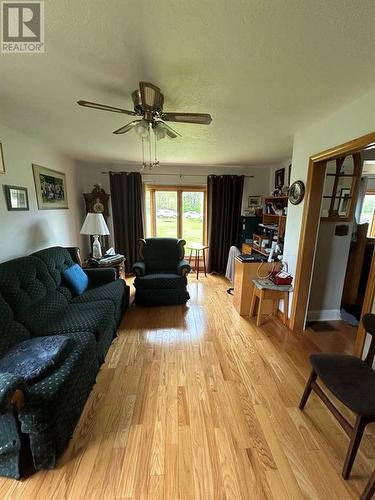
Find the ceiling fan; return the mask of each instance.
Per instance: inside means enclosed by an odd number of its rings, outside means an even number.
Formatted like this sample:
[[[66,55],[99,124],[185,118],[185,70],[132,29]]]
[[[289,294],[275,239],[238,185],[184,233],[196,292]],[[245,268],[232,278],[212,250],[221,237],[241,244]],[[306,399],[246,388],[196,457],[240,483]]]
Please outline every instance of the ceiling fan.
[[[126,114],[132,116],[140,116],[141,118],[130,122],[113,132],[115,134],[123,134],[133,129],[143,138],[147,137],[151,128],[152,128],[157,138],[161,139],[165,137],[175,138],[181,135],[164,122],[171,122],[197,124],[209,125],[212,120],[211,115],[206,113],[190,113],[168,112],[163,112],[164,97],[160,90],[160,88],[149,82],[141,81],[139,84],[139,88],[132,93],[132,97],[134,105],[134,111],[124,109],[101,104],[83,100],[76,102],[81,106],[107,111]]]

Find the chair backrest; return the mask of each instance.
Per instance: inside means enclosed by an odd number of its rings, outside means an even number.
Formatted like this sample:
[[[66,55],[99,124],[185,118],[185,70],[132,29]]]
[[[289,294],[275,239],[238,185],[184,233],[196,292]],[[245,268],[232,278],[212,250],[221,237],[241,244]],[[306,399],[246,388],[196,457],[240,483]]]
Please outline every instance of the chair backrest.
[[[368,352],[364,361],[369,365],[372,366],[373,364],[375,353],[375,314],[371,313],[368,313],[363,316],[362,321],[364,327],[367,333],[368,333],[372,336],[370,346]]]
[[[159,238],[154,238],[140,239],[139,249],[140,257],[146,263],[146,273],[161,272],[176,272],[177,268],[178,262],[184,258],[184,245],[186,244],[185,240],[174,238]]]

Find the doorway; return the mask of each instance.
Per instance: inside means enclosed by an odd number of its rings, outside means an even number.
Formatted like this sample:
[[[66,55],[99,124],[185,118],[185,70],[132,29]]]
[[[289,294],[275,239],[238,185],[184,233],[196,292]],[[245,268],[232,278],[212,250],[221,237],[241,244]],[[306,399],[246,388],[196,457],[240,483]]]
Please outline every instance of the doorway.
[[[325,183],[327,162],[357,154],[363,150],[375,147],[375,132],[310,157],[306,187],[306,198],[303,212],[301,236],[299,246],[295,280],[295,284],[289,328],[296,333],[304,330],[309,300],[311,280],[315,257],[316,245],[320,223],[322,204],[322,199]],[[371,311],[373,305],[375,293],[375,260],[373,255],[370,268],[368,281],[361,314]],[[357,332],[354,352],[358,355],[362,354],[366,335],[360,324]],[[336,204],[333,210],[339,210]]]

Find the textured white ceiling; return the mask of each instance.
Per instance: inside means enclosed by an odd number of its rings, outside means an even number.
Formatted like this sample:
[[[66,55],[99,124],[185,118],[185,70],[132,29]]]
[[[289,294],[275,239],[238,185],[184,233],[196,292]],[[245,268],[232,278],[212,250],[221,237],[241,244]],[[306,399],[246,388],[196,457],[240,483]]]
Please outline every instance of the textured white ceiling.
[[[375,85],[374,38],[375,2],[363,0],[139,0],[49,0],[45,2],[46,53],[41,55],[0,55],[0,122],[46,139],[69,155],[131,161],[140,161],[140,142],[134,132],[115,137],[111,132],[129,121],[131,117],[81,108],[75,104],[77,99],[84,99],[132,109],[131,93],[142,78],[160,86],[165,96],[164,110],[187,112],[211,112],[213,119],[211,126],[172,124],[184,137],[159,143],[159,157],[162,162],[191,164],[248,164],[275,163],[291,156],[293,132],[369,90]]]

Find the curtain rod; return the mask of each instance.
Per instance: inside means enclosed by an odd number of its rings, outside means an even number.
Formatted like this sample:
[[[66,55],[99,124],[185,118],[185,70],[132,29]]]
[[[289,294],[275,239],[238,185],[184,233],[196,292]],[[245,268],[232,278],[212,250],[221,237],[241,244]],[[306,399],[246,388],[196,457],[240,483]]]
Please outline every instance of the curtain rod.
[[[142,176],[156,176],[154,175],[161,176],[171,176],[188,177],[206,177],[210,175],[218,175],[216,174],[211,174],[207,175],[201,174],[181,174],[175,173],[177,174],[169,173],[154,173],[156,174],[151,173],[147,173],[139,172]],[[102,170],[101,174],[119,173],[121,172],[103,171]],[[256,176],[252,175],[244,175],[245,178],[253,178]],[[220,174],[223,175],[242,175],[240,174]]]

